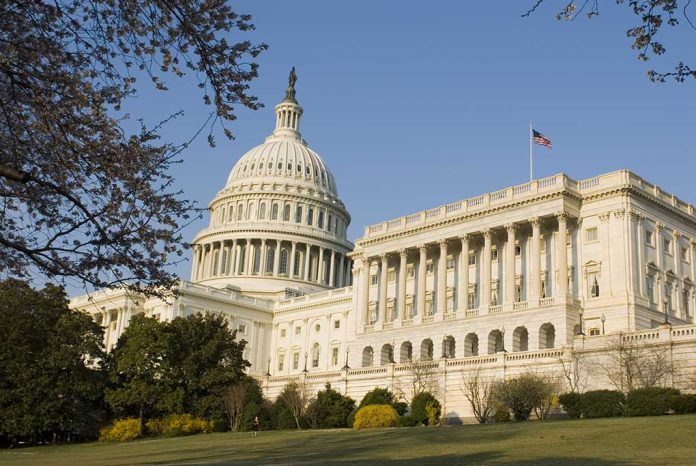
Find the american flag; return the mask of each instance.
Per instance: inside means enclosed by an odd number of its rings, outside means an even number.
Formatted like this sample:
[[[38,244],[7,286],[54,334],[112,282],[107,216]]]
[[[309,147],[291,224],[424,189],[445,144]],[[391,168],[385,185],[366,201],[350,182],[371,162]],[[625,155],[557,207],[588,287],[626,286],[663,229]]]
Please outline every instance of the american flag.
[[[533,140],[535,144],[541,145],[547,147],[551,149],[552,147],[552,142],[546,137],[537,131],[533,129]]]

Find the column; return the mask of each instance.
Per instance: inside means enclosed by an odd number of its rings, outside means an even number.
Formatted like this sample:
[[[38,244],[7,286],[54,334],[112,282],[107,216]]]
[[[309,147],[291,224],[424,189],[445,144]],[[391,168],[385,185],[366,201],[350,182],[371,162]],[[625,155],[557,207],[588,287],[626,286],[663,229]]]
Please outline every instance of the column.
[[[274,253],[273,275],[274,277],[278,277],[279,275],[280,252],[281,248],[281,242],[280,240],[276,240],[276,247]]]
[[[538,217],[532,217],[530,221],[532,228],[531,255],[530,272],[531,277],[530,284],[530,300],[533,305],[538,305],[541,290],[540,277],[541,272],[540,267],[540,249],[541,243],[540,239],[541,219]]]
[[[646,296],[646,292],[645,287],[646,287],[645,264],[645,232],[644,221],[645,217],[644,214],[636,214],[631,216],[632,220],[636,220],[637,230],[637,242],[636,246],[637,252],[637,261],[636,266],[638,270],[633,272],[637,274],[638,286],[637,288],[641,296]]]
[[[463,234],[459,236],[461,243],[461,250],[459,260],[459,269],[457,290],[458,302],[458,308],[465,311],[468,307],[469,272],[469,234]]]
[[[427,248],[425,245],[424,245],[419,245],[419,262],[417,290],[417,308],[415,314],[423,316],[425,311],[426,277]]]
[[[696,279],[696,240],[692,239],[690,241],[690,250],[691,278],[692,282]],[[692,287],[690,299],[691,308],[690,309],[690,315],[696,315],[696,293]]]
[[[296,257],[296,251],[297,241],[292,241],[291,250],[290,261],[289,259],[290,269],[288,275],[288,277],[293,278],[295,277]]]
[[[557,254],[557,289],[559,298],[565,300],[568,290],[568,273],[567,250],[566,240],[567,238],[567,212],[560,212],[556,214],[558,221],[558,230],[556,254]]]
[[[261,276],[265,276],[266,269],[267,255],[266,243],[266,239],[262,239],[261,242],[261,251],[260,249],[261,257],[259,271],[259,275]]]
[[[379,288],[379,304],[378,320],[381,320],[383,322],[389,322],[390,320],[386,313],[387,305],[387,286],[388,288],[387,280],[388,260],[388,256],[385,254],[380,255],[381,263],[380,269]]]
[[[311,249],[311,245],[307,243],[306,246],[305,259],[304,276],[304,280],[309,282],[310,278],[310,265]]]
[[[326,280],[325,274],[326,270],[324,262],[325,262],[324,251],[325,253],[325,248],[320,246],[320,250],[317,262],[317,282],[321,284],[325,284],[325,278]]]
[[[658,271],[656,275],[656,286],[658,307],[661,311],[665,311],[664,301],[665,293],[665,286],[664,273],[665,269],[664,258],[664,242],[663,233],[664,225],[658,222],[656,225],[656,244],[655,242],[656,250],[656,258]]]
[[[236,246],[235,255],[234,270],[234,274],[236,275],[240,275],[241,259],[241,253],[242,245],[240,240]]]
[[[367,323],[369,322],[368,309],[369,298],[370,280],[370,262],[368,258],[363,258],[362,277],[361,286],[362,288],[360,296],[361,296],[361,305],[360,312],[363,317],[363,322]]]
[[[334,287],[335,269],[335,261],[336,251],[331,249],[330,262],[329,277],[329,281],[328,285],[331,287]]]
[[[252,241],[251,239],[247,239],[247,252],[245,255],[245,271],[246,275],[251,275],[253,262],[252,253],[253,249],[252,248]]]
[[[218,276],[222,276],[223,274],[223,252],[224,246],[223,242],[219,242],[218,255],[218,259],[216,267],[216,275]]]
[[[446,299],[447,277],[447,241],[444,239],[439,241],[440,251],[440,256],[438,262],[437,289],[437,295],[436,299],[437,305],[433,313],[439,313],[444,314],[446,311]]]
[[[194,245],[192,249],[192,258],[191,277],[191,281],[196,281],[197,277],[198,259],[198,246]]]
[[[482,231],[484,239],[484,248],[482,256],[482,287],[480,299],[480,309],[482,309],[482,313],[486,313],[490,302],[491,292],[491,271],[492,263],[491,265],[492,253],[492,236],[491,229],[487,228]]]
[[[407,279],[407,253],[405,249],[400,249],[399,252],[400,262],[398,274],[399,274],[398,293],[397,303],[398,315],[402,319],[406,319],[410,317],[405,316],[406,285]]]
[[[673,251],[674,271],[676,278],[673,283],[672,290],[673,293],[672,298],[673,305],[676,315],[683,319],[682,312],[682,303],[681,292],[682,288],[681,269],[681,247],[679,242],[681,235],[678,231],[674,230],[673,233],[673,243],[672,247]]]
[[[514,302],[516,273],[515,268],[515,237],[516,225],[512,224],[505,225],[507,233],[507,242],[505,254],[505,262],[504,266],[505,280],[504,303],[509,306]]]
[[[338,287],[342,287],[346,286],[344,282],[345,266],[345,254],[339,254],[339,267],[338,272],[337,285]]]

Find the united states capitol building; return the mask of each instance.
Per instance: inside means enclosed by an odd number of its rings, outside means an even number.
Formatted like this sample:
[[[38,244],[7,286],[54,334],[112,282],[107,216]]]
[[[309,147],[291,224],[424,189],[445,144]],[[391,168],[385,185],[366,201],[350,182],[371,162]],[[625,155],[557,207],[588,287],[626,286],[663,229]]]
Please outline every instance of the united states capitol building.
[[[74,298],[70,306],[88,313],[105,328],[105,347],[111,350],[131,317],[139,312],[163,320],[200,312],[222,313],[248,344],[245,354],[268,396],[274,397],[289,381],[305,380],[318,389],[327,383],[359,400],[365,392],[377,386],[393,388],[409,379],[412,361],[429,361],[437,394],[448,418],[468,418],[470,409],[459,386],[466,373],[478,367],[499,378],[524,371],[558,371],[559,362],[573,353],[601,353],[612,336],[669,348],[670,356],[687,370],[696,366],[696,208],[629,171],[616,171],[580,181],[560,174],[367,226],[354,244],[345,236],[352,217],[339,196],[335,178],[321,157],[307,146],[299,131],[303,109],[296,100],[294,72],[285,97],[276,107],[275,129],[264,142],[241,157],[209,206],[210,224],[193,238],[191,281],[182,281],[170,299],[148,298],[113,289]],[[589,387],[607,386],[607,381],[590,374]]]

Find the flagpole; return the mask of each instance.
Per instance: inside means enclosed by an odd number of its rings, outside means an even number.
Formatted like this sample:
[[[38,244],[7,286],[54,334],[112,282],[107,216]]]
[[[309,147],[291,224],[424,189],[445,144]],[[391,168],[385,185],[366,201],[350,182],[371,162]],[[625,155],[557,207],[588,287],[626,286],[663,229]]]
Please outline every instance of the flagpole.
[[[532,123],[530,120],[529,129],[529,142],[530,164],[530,182],[533,181],[533,130]]]

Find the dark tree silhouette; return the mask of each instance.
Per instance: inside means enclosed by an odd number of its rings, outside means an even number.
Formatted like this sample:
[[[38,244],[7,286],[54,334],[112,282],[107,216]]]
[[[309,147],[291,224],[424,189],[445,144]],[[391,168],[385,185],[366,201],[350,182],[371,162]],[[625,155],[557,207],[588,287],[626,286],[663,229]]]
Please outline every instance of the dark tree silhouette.
[[[253,30],[250,16],[237,14],[221,0],[155,1],[56,0],[0,3],[0,275],[25,276],[38,273],[63,282],[68,276],[87,286],[102,287],[124,286],[155,294],[177,279],[164,268],[180,260],[185,248],[179,225],[198,214],[193,203],[183,199],[168,171],[186,146],[159,141],[158,134],[162,123],[130,134],[124,127],[123,105],[136,91],[136,77],[147,77],[157,89],[167,90],[161,75],[180,77],[191,73],[206,105],[211,105],[210,117],[195,134],[207,128],[209,144],[214,144],[212,128],[220,126],[228,138],[233,135],[225,123],[234,120],[237,105],[257,110],[261,104],[249,92],[249,82],[258,76],[258,67],[254,60],[267,46],[261,44],[227,42],[232,32]]]

